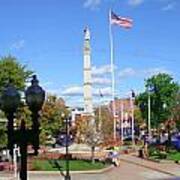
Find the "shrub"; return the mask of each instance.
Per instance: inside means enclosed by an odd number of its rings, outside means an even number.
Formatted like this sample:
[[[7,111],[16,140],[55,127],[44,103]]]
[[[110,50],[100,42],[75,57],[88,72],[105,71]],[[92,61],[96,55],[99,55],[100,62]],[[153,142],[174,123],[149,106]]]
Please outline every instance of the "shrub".
[[[149,156],[155,156],[159,154],[160,153],[159,149],[158,149],[154,146],[149,146],[148,148],[148,152]]]
[[[167,158],[167,154],[164,150],[163,152],[160,152],[159,155],[159,159],[166,159]]]

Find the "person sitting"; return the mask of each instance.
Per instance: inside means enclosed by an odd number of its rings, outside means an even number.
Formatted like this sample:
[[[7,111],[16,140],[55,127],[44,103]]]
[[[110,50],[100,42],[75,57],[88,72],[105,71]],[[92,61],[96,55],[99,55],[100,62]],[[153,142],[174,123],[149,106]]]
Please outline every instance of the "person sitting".
[[[111,159],[111,161],[115,166],[119,166],[120,165],[119,154],[117,151],[110,151],[108,155],[109,159]]]

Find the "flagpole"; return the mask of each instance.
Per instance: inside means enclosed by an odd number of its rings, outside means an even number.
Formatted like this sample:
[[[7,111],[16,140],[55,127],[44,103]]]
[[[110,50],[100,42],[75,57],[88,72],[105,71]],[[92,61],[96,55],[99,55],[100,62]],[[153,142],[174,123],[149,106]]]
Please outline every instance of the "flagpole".
[[[112,33],[111,18],[111,8],[109,11],[109,32],[110,48],[110,54],[111,66],[112,82],[112,98],[113,114],[113,129],[114,133],[113,134],[114,140],[116,140],[116,121],[115,117],[116,113],[115,96],[115,80],[114,65],[114,58],[113,49],[114,51],[113,44],[113,37]]]

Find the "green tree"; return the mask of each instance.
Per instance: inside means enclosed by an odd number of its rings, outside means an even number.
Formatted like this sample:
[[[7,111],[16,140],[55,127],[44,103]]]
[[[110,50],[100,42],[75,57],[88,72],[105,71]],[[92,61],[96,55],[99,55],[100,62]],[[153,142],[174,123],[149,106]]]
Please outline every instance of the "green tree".
[[[5,132],[6,130],[6,125],[4,117],[4,113],[2,112],[0,112],[0,149],[5,147],[7,143],[7,136]]]
[[[176,95],[175,98],[175,100],[172,106],[171,111],[172,117],[172,121],[173,119],[175,123],[176,121],[176,126],[179,131],[180,129],[180,90],[179,90]]]
[[[16,120],[15,122],[17,127],[20,127],[21,121],[24,120],[27,128],[30,128],[32,124],[31,113],[31,112],[28,107],[29,106],[25,105],[25,103],[21,102],[20,106],[17,111],[16,114]]]
[[[135,124],[136,127],[141,127],[139,126],[143,125],[144,121],[144,119],[143,119],[141,110],[139,108],[135,108],[134,112]]]
[[[20,91],[24,90],[26,83],[31,75],[32,75],[32,71],[26,69],[28,68],[24,65],[21,65],[15,57],[11,56],[5,56],[7,57],[2,57],[0,60],[0,96],[2,92],[2,91],[7,84],[9,82],[10,82]],[[3,123],[1,123],[0,126],[0,142],[1,146],[6,146],[7,138],[6,134],[5,133],[6,129],[6,125]],[[1,118],[5,118],[5,117],[1,111]]]
[[[68,112],[65,106],[63,99],[59,99],[55,96],[51,95],[48,95],[46,99],[43,107],[41,113],[41,127],[40,140],[41,144],[46,144],[47,141],[52,139],[64,128],[63,123],[64,118],[63,120],[62,114],[68,114]]]
[[[135,126],[137,128],[136,135],[139,135],[140,131],[140,130],[144,125],[145,122],[143,118],[142,113],[140,109],[141,108],[135,108],[134,112]]]
[[[145,81],[145,86],[147,90],[149,86],[152,90],[150,94],[151,100],[151,122],[153,127],[157,127],[162,123],[163,123],[170,118],[171,118],[171,110],[175,100],[175,96],[179,90],[179,86],[178,83],[174,82],[172,77],[168,74],[162,73],[153,76]],[[147,120],[148,110],[148,92],[146,91],[142,93],[137,97],[136,101],[140,108],[142,113],[143,118]]]
[[[6,127],[4,123],[0,125],[0,149],[6,147],[7,141],[7,136],[5,132],[5,129]]]
[[[85,116],[80,116],[76,118],[75,127],[75,142],[80,144],[81,143],[85,143],[85,141],[86,137],[85,137],[87,129],[88,129],[88,125],[89,117]]]
[[[32,74],[33,72],[29,70],[26,69],[28,68],[24,65],[21,65],[15,57],[11,56],[6,56],[8,57],[2,57],[0,60],[0,92],[2,91],[5,86],[6,86],[9,81],[19,90],[24,90],[27,81]]]

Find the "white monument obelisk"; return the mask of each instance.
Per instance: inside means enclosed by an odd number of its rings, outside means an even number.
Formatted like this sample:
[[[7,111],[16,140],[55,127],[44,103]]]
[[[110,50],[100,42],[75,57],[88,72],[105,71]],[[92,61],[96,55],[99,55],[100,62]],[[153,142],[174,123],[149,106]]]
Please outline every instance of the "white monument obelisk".
[[[93,115],[93,111],[92,94],[92,85],[91,68],[91,57],[90,40],[90,32],[88,27],[87,26],[84,30],[84,50],[83,48],[84,56],[84,110],[85,114],[94,116]]]

